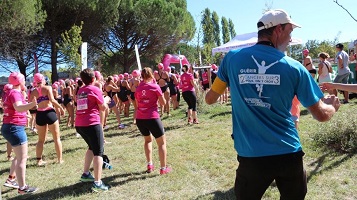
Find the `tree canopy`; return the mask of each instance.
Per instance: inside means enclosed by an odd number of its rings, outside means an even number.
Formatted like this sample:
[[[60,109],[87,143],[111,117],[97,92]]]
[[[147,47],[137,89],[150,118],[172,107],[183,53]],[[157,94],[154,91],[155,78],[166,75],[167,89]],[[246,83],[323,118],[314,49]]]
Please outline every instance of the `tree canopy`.
[[[128,72],[131,66],[136,63],[135,51],[135,45],[137,45],[141,56],[152,59],[161,57],[167,46],[174,46],[181,42],[191,40],[194,34],[195,24],[191,15],[187,10],[186,1],[182,0],[142,0],[138,1],[130,0],[122,0],[117,10],[120,15],[119,19],[113,27],[111,27],[107,33],[101,37],[103,47],[95,46],[102,51],[104,57],[108,63],[110,68],[120,69],[123,66],[123,72]]]

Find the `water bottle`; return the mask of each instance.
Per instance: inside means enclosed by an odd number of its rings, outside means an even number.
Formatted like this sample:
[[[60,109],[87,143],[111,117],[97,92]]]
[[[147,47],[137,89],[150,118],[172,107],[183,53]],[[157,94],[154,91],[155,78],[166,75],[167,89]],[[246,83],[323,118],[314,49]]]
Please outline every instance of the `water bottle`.
[[[108,163],[104,161],[103,160],[103,164],[104,168],[111,170],[113,168],[112,165],[111,165]]]

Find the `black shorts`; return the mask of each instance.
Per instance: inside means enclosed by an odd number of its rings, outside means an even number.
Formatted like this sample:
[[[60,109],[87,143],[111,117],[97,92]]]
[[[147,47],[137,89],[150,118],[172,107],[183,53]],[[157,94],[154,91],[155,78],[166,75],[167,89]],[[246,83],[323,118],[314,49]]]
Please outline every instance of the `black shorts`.
[[[196,111],[197,109],[197,99],[194,91],[184,91],[186,92],[182,92],[183,99],[185,100],[188,105],[188,109],[192,109],[192,111]]]
[[[207,84],[202,84],[203,88],[204,91],[208,89],[209,89],[209,83],[205,83]]]
[[[250,158],[238,156],[239,166],[236,172],[235,189],[234,189],[237,199],[261,199],[266,190],[274,180],[280,193],[280,199],[287,200],[293,199],[296,200],[303,200],[307,192],[306,172],[303,167],[303,157],[304,153],[301,151],[299,152],[283,155],[260,157],[254,157]]]
[[[170,92],[170,96],[175,96],[177,93],[177,89],[175,85],[170,86],[172,85],[170,85],[169,88]]]
[[[124,102],[128,101],[127,91],[126,93],[126,91],[122,91],[118,93],[120,94],[118,96],[121,101]]]
[[[96,125],[93,125],[84,127],[80,127],[76,126],[76,131],[80,134],[87,144],[89,149],[93,151],[94,156],[102,156],[104,151],[104,144],[103,133],[102,128],[100,124]]]
[[[167,91],[168,85],[164,85],[166,86],[160,87],[163,94],[164,93]]]
[[[151,135],[150,134],[150,133],[156,138],[158,138],[164,135],[164,129],[161,121],[158,117],[157,119],[136,119],[136,123],[138,128],[142,135],[147,136]]]
[[[135,92],[131,92],[130,97],[132,100],[135,100]]]
[[[36,118],[36,124],[39,126],[51,125],[57,121],[57,117],[56,113],[54,109],[48,109],[50,110],[41,111],[37,111]]]
[[[37,109],[33,109],[35,110],[29,110],[30,114],[36,114],[37,113]]]
[[[62,98],[57,98],[56,101],[60,104],[62,104],[63,103]]]

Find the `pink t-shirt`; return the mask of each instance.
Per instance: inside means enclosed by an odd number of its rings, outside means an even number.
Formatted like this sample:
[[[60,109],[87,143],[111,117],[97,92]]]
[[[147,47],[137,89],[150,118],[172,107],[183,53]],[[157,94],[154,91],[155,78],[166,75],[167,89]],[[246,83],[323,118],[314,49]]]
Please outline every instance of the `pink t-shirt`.
[[[77,97],[77,106],[75,122],[75,126],[83,127],[100,124],[100,115],[99,108],[98,104],[103,104],[104,100],[102,92],[98,87],[92,85],[88,85],[83,87],[78,90]]]
[[[143,80],[138,86],[136,89],[135,96],[135,100],[136,98],[138,106],[137,104],[136,118],[139,119],[156,119],[160,118],[160,116],[158,110],[158,104],[157,104],[159,95],[160,96],[162,96],[162,92],[160,87],[158,84],[154,83],[145,83]]]
[[[208,79],[208,75],[207,72],[203,72],[205,73],[202,73],[202,84],[208,84],[209,83]]]
[[[27,115],[26,117],[27,112],[19,112],[14,109],[13,104],[16,102],[20,101],[23,103],[21,104],[26,104],[25,98],[24,97],[20,91],[13,89],[8,92],[8,94],[4,97],[3,110],[4,108],[3,123],[6,124],[12,124],[20,126],[26,126],[27,122]]]
[[[191,80],[194,80],[193,74],[185,72],[181,76],[181,86],[182,92],[189,91],[195,91],[194,87],[191,82]]]

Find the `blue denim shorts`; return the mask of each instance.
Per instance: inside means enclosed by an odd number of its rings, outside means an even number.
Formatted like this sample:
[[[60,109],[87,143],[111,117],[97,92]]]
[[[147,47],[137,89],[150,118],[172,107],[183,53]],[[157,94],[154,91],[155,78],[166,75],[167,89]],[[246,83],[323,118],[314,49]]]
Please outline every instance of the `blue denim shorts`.
[[[3,124],[1,128],[1,133],[6,140],[14,147],[19,146],[23,144],[27,143],[27,136],[25,130],[25,126],[21,126],[12,124]]]

